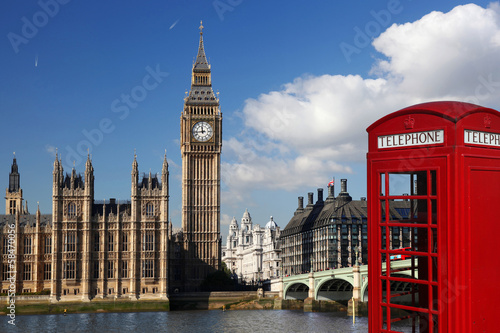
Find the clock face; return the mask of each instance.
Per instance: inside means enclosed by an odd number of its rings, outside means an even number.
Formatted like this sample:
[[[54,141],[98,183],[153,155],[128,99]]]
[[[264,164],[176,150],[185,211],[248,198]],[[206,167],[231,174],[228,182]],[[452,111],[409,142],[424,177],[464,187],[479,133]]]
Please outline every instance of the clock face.
[[[197,123],[193,126],[192,133],[193,137],[198,141],[205,142],[209,140],[212,136],[213,134],[213,130],[210,124],[206,122],[202,121]]]

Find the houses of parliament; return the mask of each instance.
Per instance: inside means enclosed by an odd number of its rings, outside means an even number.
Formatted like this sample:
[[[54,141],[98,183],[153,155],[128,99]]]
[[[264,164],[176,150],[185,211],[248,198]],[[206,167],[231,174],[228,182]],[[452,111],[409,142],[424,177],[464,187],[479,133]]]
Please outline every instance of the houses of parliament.
[[[30,213],[23,199],[18,161],[14,155],[5,196],[6,206],[5,215],[0,215],[0,292],[6,294],[15,285],[16,294],[50,292],[51,301],[78,299],[86,301],[96,298],[167,299],[170,293],[181,291],[198,291],[206,276],[220,268],[221,260],[220,216],[220,157],[222,141],[222,117],[217,96],[212,91],[211,68],[205,55],[203,39],[203,26],[200,26],[200,39],[197,57],[192,69],[191,90],[185,98],[180,123],[182,166],[182,230],[174,233],[169,218],[169,167],[165,154],[159,175],[143,174],[140,178],[138,158],[134,153],[131,168],[131,200],[94,200],[94,168],[89,154],[82,174],[74,170],[64,173],[61,158],[56,152],[52,176],[52,214]]]

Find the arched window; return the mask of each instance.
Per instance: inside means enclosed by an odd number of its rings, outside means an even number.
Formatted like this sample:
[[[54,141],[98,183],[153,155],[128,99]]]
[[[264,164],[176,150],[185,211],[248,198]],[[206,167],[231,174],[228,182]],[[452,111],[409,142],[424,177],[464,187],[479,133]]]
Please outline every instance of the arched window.
[[[68,216],[72,217],[76,216],[76,204],[73,202],[72,202],[68,204]]]
[[[148,202],[146,206],[146,216],[154,216],[154,204],[150,202]]]

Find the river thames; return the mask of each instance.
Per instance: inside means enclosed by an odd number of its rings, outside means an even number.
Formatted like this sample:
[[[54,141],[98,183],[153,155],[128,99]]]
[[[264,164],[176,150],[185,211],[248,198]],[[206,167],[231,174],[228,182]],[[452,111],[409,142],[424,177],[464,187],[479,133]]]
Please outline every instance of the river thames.
[[[0,332],[141,332],[264,332],[368,332],[368,321],[366,317],[356,318],[356,324],[352,323],[352,317],[347,317],[345,313],[325,313],[284,310],[257,310],[223,311],[214,310],[210,311],[182,311],[160,312],[114,313],[94,313],[59,315],[31,315],[15,316],[15,327],[8,323],[9,318],[5,315],[0,321]]]

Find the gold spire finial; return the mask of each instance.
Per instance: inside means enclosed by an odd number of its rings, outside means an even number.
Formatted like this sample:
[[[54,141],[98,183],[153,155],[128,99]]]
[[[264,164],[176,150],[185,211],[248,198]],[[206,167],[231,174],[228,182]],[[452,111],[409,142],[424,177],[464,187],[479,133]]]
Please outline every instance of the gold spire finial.
[[[202,31],[204,27],[203,28],[202,21],[201,19],[200,22],[200,28],[199,26],[200,31],[200,35],[204,34],[203,33],[203,31]]]

